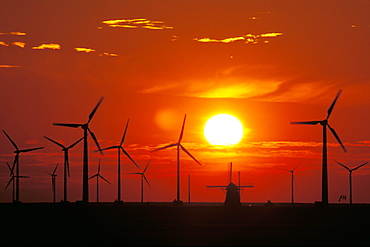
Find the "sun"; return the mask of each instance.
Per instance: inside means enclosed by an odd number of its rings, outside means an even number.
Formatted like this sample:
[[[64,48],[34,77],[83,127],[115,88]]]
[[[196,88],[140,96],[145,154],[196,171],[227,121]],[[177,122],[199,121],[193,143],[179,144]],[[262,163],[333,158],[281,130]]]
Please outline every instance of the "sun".
[[[219,114],[210,118],[206,123],[204,127],[204,134],[208,142],[213,145],[232,146],[239,143],[243,136],[244,132],[242,123],[235,117],[231,115],[227,114]]]

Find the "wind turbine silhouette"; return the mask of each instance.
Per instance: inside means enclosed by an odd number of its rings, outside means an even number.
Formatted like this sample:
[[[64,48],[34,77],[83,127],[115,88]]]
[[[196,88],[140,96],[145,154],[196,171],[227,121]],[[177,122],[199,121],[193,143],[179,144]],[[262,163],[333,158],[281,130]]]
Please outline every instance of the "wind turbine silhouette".
[[[200,162],[196,160],[196,158],[191,155],[181,144],[181,142],[183,135],[186,118],[186,114],[185,114],[181,131],[179,139],[177,143],[175,143],[159,148],[156,149],[150,152],[153,152],[164,149],[169,148],[175,146],[177,147],[177,199],[173,202],[181,204],[182,202],[180,199],[180,148],[196,162],[200,165],[202,164]]]
[[[322,204],[326,206],[327,204],[328,206],[328,177],[327,156],[327,127],[328,127],[344,151],[345,152],[347,151],[346,150],[335,130],[329,125],[328,120],[336,103],[336,102],[342,91],[343,90],[339,90],[334,100],[329,108],[327,112],[327,116],[324,120],[316,121],[293,122],[290,123],[293,124],[315,125],[319,124],[323,125],[323,137],[322,158]]]
[[[97,202],[99,202],[99,178],[103,179],[105,181],[110,184],[112,184],[109,181],[102,176],[100,174],[100,157],[99,159],[98,170],[96,174],[90,177],[89,179],[91,179],[95,177],[97,178],[96,184],[97,188],[96,186],[96,191],[97,195],[96,193]]]
[[[16,197],[14,201],[12,202],[20,202],[19,199],[19,178],[24,178],[24,176],[20,176],[19,173],[19,159],[20,153],[33,151],[36,150],[44,148],[45,147],[42,147],[27,149],[20,150],[15,143],[5,131],[3,130],[4,133],[15,148],[15,149],[14,153],[16,154],[14,160],[12,168],[12,170],[13,172],[15,168],[16,169],[16,173],[15,176],[12,176],[11,180],[15,178],[15,189]]]
[[[15,180],[14,178],[16,177],[13,170],[14,170],[14,162],[12,167],[11,168],[8,162],[6,162],[8,167],[10,171],[10,177],[11,177],[5,188],[6,190],[7,188],[10,184],[11,182],[12,184],[12,201],[15,202]],[[28,176],[17,176],[20,178],[31,178]]]
[[[80,142],[84,137],[81,138],[72,144],[70,146],[66,147],[62,144],[52,139],[45,136],[43,137],[45,138],[59,146],[62,147],[62,151],[64,152],[64,197],[63,201],[66,202],[67,202],[67,174],[69,178],[70,177],[69,162],[69,158],[68,151]]]
[[[129,122],[129,118],[128,120],[123,134],[121,141],[119,145],[108,147],[101,150],[115,149],[116,148],[118,152],[118,177],[117,175],[118,183],[118,188],[117,193],[118,193],[116,202],[122,202],[121,199],[121,166],[120,161],[121,151],[136,165],[139,169],[139,167],[136,163],[130,156],[122,146],[123,143],[125,138],[128,127]]]
[[[350,194],[350,204],[352,204],[352,172],[367,164],[368,162],[363,163],[363,164],[356,167],[352,169],[349,168],[341,163],[337,161],[336,162],[347,170],[349,171],[349,178]]]
[[[84,139],[83,161],[83,172],[82,197],[82,201],[83,203],[87,203],[89,202],[88,173],[88,139],[87,137],[89,132],[100,152],[102,153],[101,149],[94,133],[90,130],[89,125],[89,124],[93,117],[96,112],[96,111],[104,98],[102,96],[98,103],[88,117],[88,121],[87,122],[83,124],[59,123],[53,123],[53,125],[68,127],[76,128],[80,127],[83,129],[84,133],[83,139]]]
[[[51,176],[52,182],[53,199],[54,204],[55,203],[56,191],[56,185],[55,180],[57,176],[55,173],[57,169],[59,164],[57,164],[53,172],[54,173],[45,172],[47,173]]]
[[[285,169],[283,168],[279,168],[279,169],[287,171],[291,173],[291,190],[292,206],[294,203],[294,182],[295,184],[294,173],[295,169],[299,166],[300,163],[298,164],[291,170]]]
[[[144,196],[144,179],[150,188],[151,188],[151,186],[145,175],[145,173],[149,165],[150,161],[150,159],[148,163],[146,166],[143,171],[144,172],[128,173],[129,174],[137,174],[141,175],[141,204],[143,204]]]

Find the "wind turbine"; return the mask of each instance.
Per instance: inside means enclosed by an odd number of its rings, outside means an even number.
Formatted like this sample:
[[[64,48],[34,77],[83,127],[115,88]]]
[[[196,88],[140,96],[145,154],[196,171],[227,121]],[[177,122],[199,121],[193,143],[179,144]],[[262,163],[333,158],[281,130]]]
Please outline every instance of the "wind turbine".
[[[45,172],[47,173],[51,176],[52,182],[53,199],[54,204],[55,203],[56,191],[56,185],[55,180],[57,176],[55,173],[58,167],[58,164],[57,164],[53,172],[54,173]]]
[[[186,113],[183,122],[182,128],[181,130],[179,139],[177,143],[175,143],[159,148],[156,149],[150,152],[153,152],[164,149],[169,148],[175,146],[177,147],[177,199],[173,202],[181,204],[182,202],[180,199],[180,148],[196,162],[200,165],[202,164],[194,158],[181,144],[181,142],[183,135],[186,118]]]
[[[328,177],[327,156],[327,127],[328,127],[344,151],[345,152],[347,151],[346,150],[335,130],[329,125],[328,120],[336,103],[336,102],[342,91],[343,90],[339,90],[334,100],[331,105],[327,111],[327,116],[324,120],[316,121],[293,122],[291,122],[291,124],[295,124],[314,125],[321,124],[323,127],[323,137],[322,158],[322,201],[323,205],[328,205]]]
[[[128,120],[123,134],[121,141],[119,145],[108,147],[101,150],[115,149],[116,148],[118,152],[118,177],[117,175],[118,183],[118,190],[117,201],[115,202],[122,202],[121,199],[121,166],[120,161],[121,151],[136,165],[139,169],[139,167],[136,163],[130,156],[122,146],[123,143],[125,138],[128,127],[129,122],[129,118]]]
[[[11,180],[15,178],[15,189],[16,197],[14,202],[20,202],[19,199],[19,178],[23,178],[25,176],[20,176],[19,173],[19,159],[20,153],[33,151],[36,150],[44,148],[45,147],[42,147],[27,149],[20,150],[15,143],[5,131],[3,130],[4,133],[15,148],[15,149],[14,153],[16,154],[14,160],[12,168],[12,171],[16,170],[16,172],[15,176],[12,176]]]
[[[72,148],[80,142],[84,137],[81,138],[72,144],[70,146],[66,147],[62,144],[52,139],[45,136],[43,137],[45,138],[59,146],[62,147],[62,151],[64,152],[64,197],[63,201],[66,202],[67,202],[67,173],[69,178],[70,177],[69,162],[69,157],[68,152],[70,148]]]
[[[148,163],[146,166],[143,171],[144,172],[130,173],[127,174],[137,174],[141,175],[141,204],[143,204],[144,196],[144,179],[150,188],[151,188],[151,186],[145,175],[145,173],[149,165],[150,161],[150,159]]]
[[[291,170],[286,169],[282,168],[279,168],[279,169],[287,171],[291,173],[291,189],[292,193],[291,191],[292,204],[294,204],[294,182],[295,184],[294,173],[295,169],[299,166],[299,164],[297,165]]]
[[[10,177],[11,177],[8,183],[5,188],[6,190],[7,188],[10,184],[11,182],[12,184],[12,201],[15,202],[15,180],[14,178],[16,177],[14,173],[14,163],[12,167],[11,168],[8,162],[6,162],[8,167],[10,171]],[[19,178],[29,178],[29,176],[19,176]]]
[[[363,163],[363,164],[356,167],[352,169],[351,169],[337,161],[336,161],[337,163],[349,171],[349,178],[350,194],[350,204],[352,204],[352,172],[367,164],[368,162]]]
[[[89,202],[88,173],[88,139],[87,137],[89,132],[100,152],[102,153],[101,149],[97,140],[94,133],[90,130],[89,125],[89,124],[93,117],[96,111],[104,98],[102,96],[98,103],[88,117],[88,121],[87,122],[83,124],[63,123],[53,123],[53,125],[68,127],[76,128],[80,127],[83,129],[84,133],[83,139],[84,139],[83,161],[83,172],[82,197],[82,201],[83,203],[87,203]]]
[[[110,184],[112,184],[102,176],[100,174],[100,159],[99,157],[99,162],[98,169],[97,173],[89,178],[90,179],[91,179],[95,177],[97,178],[96,185],[97,186],[96,191],[97,195],[96,193],[97,202],[99,202],[99,178],[103,179],[105,181]]]

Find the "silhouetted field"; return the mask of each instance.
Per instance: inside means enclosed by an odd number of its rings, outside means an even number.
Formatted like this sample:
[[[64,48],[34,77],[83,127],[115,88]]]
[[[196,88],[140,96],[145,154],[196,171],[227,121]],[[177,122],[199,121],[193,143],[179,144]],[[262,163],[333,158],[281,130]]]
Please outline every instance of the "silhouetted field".
[[[321,207],[310,204],[263,206],[263,204],[233,208],[215,204],[194,203],[190,205],[176,206],[170,204],[154,203],[142,205],[133,203],[116,204],[110,203],[91,204],[87,206],[74,203],[65,204],[37,203],[23,203],[19,204],[0,204],[0,220],[2,225],[0,246],[18,245],[51,246],[55,245],[66,246],[76,245],[97,246],[112,246],[155,245],[161,246],[176,245],[190,245],[233,246],[237,245],[250,246],[313,246],[370,246],[370,205],[330,205],[326,207]]]

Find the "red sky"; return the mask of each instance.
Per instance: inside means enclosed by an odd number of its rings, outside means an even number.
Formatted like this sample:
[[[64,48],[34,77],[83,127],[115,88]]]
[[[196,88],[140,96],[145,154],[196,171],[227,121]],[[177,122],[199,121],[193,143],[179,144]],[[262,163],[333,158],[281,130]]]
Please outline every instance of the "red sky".
[[[182,144],[202,163],[202,167],[182,153],[181,199],[187,201],[187,175],[191,174],[192,201],[205,202],[223,202],[225,196],[220,189],[207,189],[206,185],[226,185],[228,181],[228,163],[233,162],[234,182],[237,183],[237,172],[241,171],[241,184],[255,185],[243,192],[242,202],[290,202],[290,173],[277,168],[292,169],[301,162],[295,172],[295,202],[312,202],[321,200],[321,154],[322,126],[292,126],[289,121],[322,120],[339,89],[343,90],[330,118],[330,124],[335,129],[349,152],[344,153],[332,135],[328,132],[329,202],[337,202],[340,195],[349,195],[348,172],[337,164],[336,160],[352,168],[370,160],[369,71],[369,1],[144,1],[26,1],[2,0],[0,12],[0,128],[6,131],[21,149],[43,146],[40,150],[20,155],[20,173],[31,178],[21,180],[20,200],[24,202],[43,202],[52,200],[50,173],[58,163],[57,200],[62,200],[62,174],[63,154],[59,147],[43,138],[47,136],[68,146],[82,136],[82,130],[53,126],[54,122],[71,123],[84,123],[102,95],[104,99],[90,124],[102,148],[119,143],[128,117],[130,121],[124,147],[142,169],[138,169],[123,156],[122,201],[140,201],[140,177],[125,173],[140,172],[151,159],[146,175],[152,186],[145,188],[145,201],[172,201],[176,196],[176,148],[151,153],[151,150],[178,140],[184,115],[188,114]],[[209,145],[203,134],[203,126],[210,117],[220,113],[227,113],[235,116],[243,123],[246,133],[239,144],[230,148],[219,148]],[[117,160],[115,151],[106,151],[101,157],[90,137],[90,176],[96,173],[99,157],[102,165],[101,174],[113,184],[100,183],[101,190],[100,201],[112,201],[116,199],[117,187],[116,174]],[[5,162],[13,162],[13,146],[2,132],[0,142],[0,202],[11,202],[11,188],[3,190],[9,179],[9,172]],[[70,150],[71,172],[69,187],[69,201],[81,200],[82,143]],[[370,165],[353,172],[353,203],[370,203]],[[90,201],[95,201],[95,181],[90,181]]]

